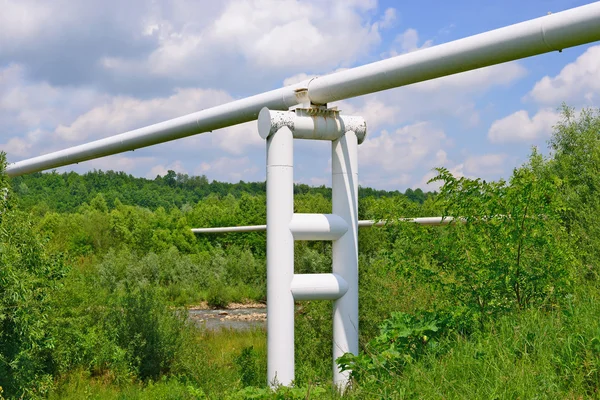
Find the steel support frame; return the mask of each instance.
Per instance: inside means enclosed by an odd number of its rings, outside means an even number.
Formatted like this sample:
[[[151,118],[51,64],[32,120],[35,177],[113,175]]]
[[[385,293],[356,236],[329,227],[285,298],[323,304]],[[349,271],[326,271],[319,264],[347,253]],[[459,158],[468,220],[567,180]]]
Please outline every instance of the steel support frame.
[[[294,382],[294,302],[301,300],[333,300],[333,383],[344,390],[349,380],[349,371],[341,372],[334,360],[348,352],[358,355],[358,145],[366,136],[366,124],[362,118],[342,116],[336,111],[322,108],[287,111],[272,111],[264,108],[258,118],[259,133],[267,142],[267,364],[267,378],[270,386],[289,385]],[[295,214],[293,200],[293,138],[331,141],[332,157],[332,214]],[[294,274],[294,240],[332,240],[332,274]]]

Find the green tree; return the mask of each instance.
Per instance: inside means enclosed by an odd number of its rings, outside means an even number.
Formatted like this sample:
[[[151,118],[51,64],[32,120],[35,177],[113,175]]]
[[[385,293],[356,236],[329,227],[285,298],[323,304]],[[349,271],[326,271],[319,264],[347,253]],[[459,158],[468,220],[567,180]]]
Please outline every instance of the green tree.
[[[53,256],[47,253],[41,239],[36,233],[28,216],[11,208],[8,182],[4,172],[6,161],[5,154],[0,152],[0,193],[4,193],[0,198],[0,384],[9,398],[29,398],[43,395],[52,387],[53,360],[51,355],[54,345],[54,340],[48,328],[49,315],[52,311],[49,300],[51,296],[57,289],[61,280],[67,271],[60,257]]]
[[[561,184],[559,188],[559,194],[565,206],[562,211],[562,217],[566,228],[579,239],[574,244],[585,269],[583,275],[589,278],[597,278],[600,274],[600,226],[597,222],[597,216],[600,209],[600,109],[584,109],[577,113],[574,109],[563,105],[562,112],[562,118],[555,127],[553,134],[549,142],[549,146],[552,152],[552,160],[548,167],[548,174],[554,176]]]
[[[551,304],[565,292],[571,282],[571,266],[574,260],[570,245],[571,241],[560,220],[561,201],[557,197],[557,182],[537,173],[545,161],[535,151],[527,164],[514,170],[510,181],[487,182],[480,179],[456,178],[446,169],[438,169],[439,175],[432,180],[443,182],[438,199],[444,210],[444,214],[456,218],[435,244],[435,266],[431,271],[443,288],[449,291],[452,297],[473,311],[481,318],[498,311],[535,305]]]

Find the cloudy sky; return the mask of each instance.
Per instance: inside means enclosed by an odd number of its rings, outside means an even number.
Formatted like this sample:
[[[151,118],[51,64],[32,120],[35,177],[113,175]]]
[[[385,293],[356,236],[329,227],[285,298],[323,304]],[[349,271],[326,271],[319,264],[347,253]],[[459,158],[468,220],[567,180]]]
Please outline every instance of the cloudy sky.
[[[402,54],[588,3],[577,0],[434,1],[404,2],[381,0],[198,0],[194,1],[164,0],[52,0],[48,1],[0,0],[0,149],[7,152],[10,163],[112,135],[293,83],[309,76],[320,75]],[[403,190],[408,187],[434,189],[426,184],[434,167],[445,166],[457,174],[493,179],[509,176],[513,168],[523,162],[534,145],[544,149],[562,101],[576,107],[600,106],[600,44],[592,44],[336,103],[344,113],[364,116],[369,126],[368,139],[360,147],[360,182],[363,186]],[[265,180],[264,145],[253,122],[222,130],[59,169],[83,172],[94,169],[122,170],[137,176],[152,178],[170,169],[187,174],[205,174],[208,178],[233,182]],[[330,160],[328,143],[295,141],[296,181],[314,185],[329,184]]]

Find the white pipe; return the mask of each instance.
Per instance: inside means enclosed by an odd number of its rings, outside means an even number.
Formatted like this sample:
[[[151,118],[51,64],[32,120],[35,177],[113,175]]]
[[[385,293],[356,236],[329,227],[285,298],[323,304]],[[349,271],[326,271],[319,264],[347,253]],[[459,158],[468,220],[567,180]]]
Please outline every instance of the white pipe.
[[[348,283],[339,275],[332,273],[324,273],[322,274],[295,274],[292,281],[291,290],[295,300],[336,300],[345,294],[348,289]]]
[[[312,103],[322,104],[428,80],[553,51],[557,51],[582,44],[600,40],[600,1],[590,4],[534,19],[440,45],[314,79],[309,86],[309,96]]]
[[[115,154],[233,125],[256,119],[263,106],[278,110],[286,110],[292,106],[303,103],[325,104],[334,101],[362,95],[518,59],[600,40],[600,1],[590,4],[455,41],[340,72],[229,103],[168,121],[56,152],[7,165],[6,171],[9,176],[16,176],[72,164],[108,155]]]
[[[294,378],[294,299],[290,289],[294,274],[294,239],[289,227],[293,214],[293,136],[289,128],[284,127],[267,139],[267,294],[267,332],[268,350],[267,354],[268,384],[275,386],[279,384],[286,386],[290,385]]]
[[[10,164],[6,167],[6,173],[10,176],[16,176],[72,164],[105,156],[124,152],[157,144],[246,122],[257,119],[260,109],[265,106],[275,109],[285,110],[304,101],[306,94],[305,90],[296,91],[297,88],[306,88],[307,81],[214,107],[163,122],[55,152]]]
[[[379,227],[384,226],[387,224],[393,224],[399,222],[409,222],[414,223],[419,225],[438,226],[450,224],[454,219],[454,217],[447,216],[449,217],[430,217],[408,218],[403,218],[386,221],[384,220],[377,221],[371,220],[360,220],[358,223],[359,228],[376,226]],[[466,222],[465,218],[459,218],[458,221],[461,222]]]
[[[293,216],[289,226],[295,240],[336,240],[347,232],[348,226],[345,220],[334,214],[307,214],[295,213]]]
[[[206,228],[192,228],[191,231],[196,234],[209,233],[218,233],[241,232],[266,231],[267,225],[252,225],[250,226],[224,227]]]
[[[348,283],[348,289],[345,295],[333,302],[333,382],[343,391],[349,382],[349,371],[341,372],[335,360],[347,353],[358,355],[358,222],[358,143],[356,134],[350,130],[340,138],[332,142],[332,211],[346,221],[349,229],[344,235],[332,243],[332,272],[342,277]]]
[[[377,226],[376,227],[386,226],[384,225],[400,222],[410,222],[422,225],[437,226],[450,224],[455,219],[452,217],[422,217],[418,218],[405,218],[387,221],[361,220],[358,221],[358,228]],[[258,231],[266,231],[268,225],[253,225],[251,226],[221,227],[211,228],[192,228],[191,231],[196,234],[213,233],[245,232]],[[464,221],[464,219],[460,219],[460,221]],[[325,240],[332,240],[330,239],[322,239]]]

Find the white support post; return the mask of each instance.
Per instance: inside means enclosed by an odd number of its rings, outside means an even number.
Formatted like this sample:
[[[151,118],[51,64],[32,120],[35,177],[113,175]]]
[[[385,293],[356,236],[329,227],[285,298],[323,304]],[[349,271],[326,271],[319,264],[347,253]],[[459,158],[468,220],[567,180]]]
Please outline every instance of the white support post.
[[[346,387],[349,377],[348,371],[341,372],[335,360],[345,353],[358,354],[358,206],[358,143],[356,134],[352,131],[347,131],[343,136],[332,142],[332,213],[344,219],[348,226],[348,231],[332,244],[333,272],[343,278],[348,283],[348,289],[345,295],[334,302],[333,321],[333,379],[335,384],[342,389]]]
[[[291,130],[284,126],[268,137],[267,143],[267,301],[268,383],[273,386],[280,385],[290,385],[294,378],[294,298],[290,289],[294,275],[294,238],[289,226],[293,216],[293,135]]]
[[[349,372],[340,373],[335,360],[347,352],[358,354],[358,260],[357,243],[358,221],[358,183],[357,158],[358,144],[364,140],[366,133],[366,122],[360,117],[340,116],[338,111],[319,107],[285,112],[262,109],[258,119],[259,136],[267,140],[267,292],[268,381],[272,385],[290,385],[294,379],[294,300],[334,300],[333,321],[333,367],[334,383],[343,390],[348,384]],[[332,141],[332,214],[293,214],[293,138]],[[333,274],[294,274],[294,240],[333,240]]]

